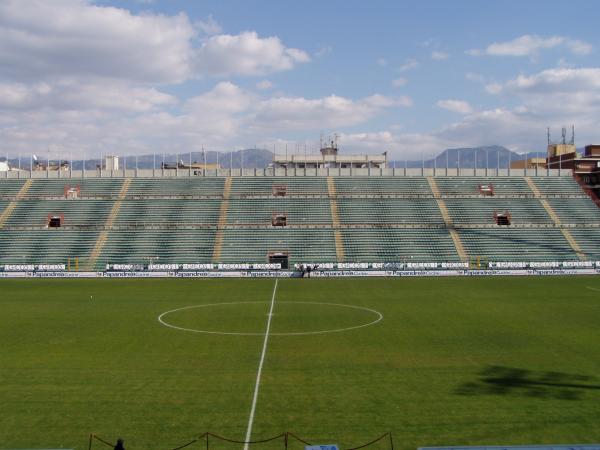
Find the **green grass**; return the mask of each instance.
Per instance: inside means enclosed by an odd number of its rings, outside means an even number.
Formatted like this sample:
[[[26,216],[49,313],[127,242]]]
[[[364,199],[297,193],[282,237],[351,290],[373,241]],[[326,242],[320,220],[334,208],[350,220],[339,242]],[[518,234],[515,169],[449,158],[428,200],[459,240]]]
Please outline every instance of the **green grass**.
[[[338,443],[347,448],[392,430],[396,449],[438,445],[458,445],[592,443],[600,441],[600,279],[596,277],[279,280],[272,326],[272,333],[304,332],[357,326],[376,319],[376,314],[363,310],[298,302],[338,303],[375,309],[385,317],[375,325],[338,333],[270,337],[262,376],[253,433],[256,439],[288,430],[316,443]],[[194,280],[4,280],[0,281],[0,448],[86,448],[90,431],[112,441],[122,435],[129,449],[170,449],[207,430],[236,439],[244,439],[264,336],[204,334],[180,331],[158,324],[159,313],[189,305],[218,304],[171,313],[164,319],[177,326],[212,331],[260,333],[265,329],[274,279]],[[242,445],[211,445],[211,449],[242,449]],[[282,448],[272,443],[254,448]],[[229,305],[225,302],[256,302]]]

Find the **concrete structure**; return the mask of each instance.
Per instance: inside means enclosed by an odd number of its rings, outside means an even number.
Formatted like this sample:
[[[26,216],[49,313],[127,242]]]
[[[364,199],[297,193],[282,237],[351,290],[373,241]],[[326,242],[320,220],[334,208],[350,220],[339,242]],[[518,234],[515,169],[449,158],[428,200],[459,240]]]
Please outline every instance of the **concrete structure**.
[[[575,173],[582,174],[595,174],[600,175],[600,145],[589,145],[585,147],[584,156],[578,158],[574,160],[574,169]]]
[[[369,169],[373,168],[378,169],[383,169],[387,168],[387,152],[377,155],[339,155],[339,152],[336,140],[332,140],[327,144],[322,146],[320,150],[320,154],[297,154],[287,155],[275,154],[270,168],[279,169]]]
[[[553,143],[550,143],[547,148],[548,157],[555,157],[561,155],[565,155],[577,152],[574,144],[568,143],[561,143],[557,144]]]
[[[511,161],[510,168],[513,169],[531,169],[538,168],[542,169],[546,167],[546,158],[529,158],[521,160]]]
[[[105,158],[105,163],[104,170],[111,171],[115,171],[119,170],[119,157],[115,155],[106,155]]]

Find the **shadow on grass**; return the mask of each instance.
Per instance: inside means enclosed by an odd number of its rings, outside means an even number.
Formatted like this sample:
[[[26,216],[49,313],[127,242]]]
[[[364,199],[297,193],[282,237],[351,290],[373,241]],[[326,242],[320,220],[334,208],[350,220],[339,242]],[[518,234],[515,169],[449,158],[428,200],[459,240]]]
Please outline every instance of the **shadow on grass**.
[[[456,389],[455,393],[459,395],[508,395],[539,398],[550,398],[566,400],[579,400],[589,391],[600,391],[600,385],[590,384],[596,380],[589,376],[556,372],[534,371],[523,369],[500,366],[489,366],[481,371],[476,381],[463,384]]]

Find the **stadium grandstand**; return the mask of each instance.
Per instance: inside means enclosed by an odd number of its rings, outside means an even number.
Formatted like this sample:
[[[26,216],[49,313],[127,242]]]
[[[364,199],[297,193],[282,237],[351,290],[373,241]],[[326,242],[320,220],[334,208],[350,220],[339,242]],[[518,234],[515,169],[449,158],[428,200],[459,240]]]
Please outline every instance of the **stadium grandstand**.
[[[0,178],[0,265],[5,268],[50,267],[74,271],[103,271],[114,267],[179,270],[184,267],[210,269],[252,265],[264,268],[314,264],[324,268],[351,267],[369,268],[394,263],[399,267],[448,267],[478,268],[527,262],[588,267],[600,258],[600,210],[570,171],[469,170],[387,169],[289,169],[204,170],[201,177],[184,170],[147,170],[98,172],[31,172],[27,178]]]

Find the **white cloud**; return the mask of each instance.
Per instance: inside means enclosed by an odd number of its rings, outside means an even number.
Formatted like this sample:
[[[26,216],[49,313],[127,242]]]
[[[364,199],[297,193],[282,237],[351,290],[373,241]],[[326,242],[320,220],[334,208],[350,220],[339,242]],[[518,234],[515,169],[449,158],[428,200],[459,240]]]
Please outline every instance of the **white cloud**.
[[[473,109],[469,103],[465,101],[457,100],[453,100],[447,99],[449,100],[441,100],[437,102],[437,106],[444,109],[454,112],[462,114],[467,114],[472,113]]]
[[[400,87],[405,86],[408,82],[407,78],[401,77],[399,78],[393,79],[391,83],[393,87]]]
[[[378,58],[376,62],[377,62],[378,65],[384,67],[388,65],[388,61],[384,58]]]
[[[565,43],[571,52],[576,55],[586,55],[592,52],[593,48],[591,44],[585,42],[580,40],[567,39]]]
[[[135,15],[124,9],[94,6],[82,0],[59,0],[51,2],[36,0],[24,2],[16,0],[0,1],[0,40],[2,47],[0,54],[0,76],[15,79],[45,79],[58,76],[98,76],[146,82],[176,82],[184,80],[191,75],[189,61],[191,49],[190,41],[196,33],[185,15],[168,16],[147,14]]]
[[[470,81],[478,83],[485,83],[485,77],[482,75],[477,73],[471,72],[469,72],[465,74],[465,78]]]
[[[260,38],[256,32],[244,32],[238,35],[219,35],[210,37],[196,52],[195,67],[199,73],[207,73],[212,75],[225,76],[237,74],[246,75],[261,75],[267,73],[292,69],[296,64],[310,62],[308,54],[298,49],[285,47],[279,38],[275,37]]]
[[[433,51],[431,54],[431,59],[436,60],[444,60],[448,59],[450,55],[447,53],[439,51]]]
[[[199,30],[208,35],[218,34],[222,32],[222,27],[215,20],[211,14],[205,20],[201,20],[194,23],[194,24]]]
[[[211,115],[234,114],[247,111],[255,100],[255,96],[230,82],[220,82],[211,90],[201,95],[188,100],[184,108],[186,112],[192,113],[197,116],[206,115]]]
[[[573,116],[585,117],[600,114],[600,68],[557,68],[543,71],[529,76],[521,75],[498,86],[494,93],[513,96],[519,98],[530,110],[540,115],[560,115],[564,117]]]
[[[273,87],[273,83],[271,81],[264,79],[266,80],[262,80],[256,84],[257,89],[262,90],[267,90],[272,88]]]
[[[298,64],[310,61],[309,56],[303,50],[286,47],[278,37],[261,37],[251,30],[238,35],[218,34],[221,28],[212,17],[193,25],[184,13],[171,16],[153,13],[136,14],[121,8],[95,5],[85,0],[28,1],[7,0],[0,2],[0,77],[20,81],[36,81],[64,77],[100,77],[144,83],[177,83],[203,75],[255,75],[291,69]],[[209,34],[201,40],[198,33]]]
[[[78,104],[88,91],[79,91],[76,99],[64,98],[64,108],[58,108],[54,102],[42,97],[60,96],[68,91],[67,87],[58,93],[53,87],[40,84],[34,88],[24,85],[0,85],[0,141],[5,151],[40,151],[48,145],[75,153],[85,152],[98,154],[102,151],[135,152],[187,151],[204,146],[220,149],[228,149],[292,131],[316,134],[323,128],[338,129],[363,124],[391,108],[410,106],[412,100],[408,97],[389,97],[377,94],[358,99],[352,99],[334,95],[318,98],[282,96],[261,96],[230,82],[224,81],[217,84],[210,90],[188,100],[179,108],[172,108],[174,99],[159,92],[138,92],[133,97],[130,93],[117,91],[108,95],[110,106],[95,103],[76,109],[70,109],[71,104]],[[45,101],[48,107],[39,107]],[[38,107],[28,108],[34,102]]]
[[[304,130],[328,128],[342,128],[363,123],[374,117],[385,109],[393,107],[407,107],[412,105],[412,100],[408,97],[391,98],[380,95],[374,95],[358,100],[354,100],[334,95],[316,99],[308,99],[301,97],[277,97],[264,100],[257,104],[253,120],[256,127],[263,129],[278,130]]]
[[[150,87],[133,86],[126,83],[109,82],[98,80],[84,83],[72,80],[64,80],[50,84],[43,82],[30,84],[16,83],[0,83],[0,109],[11,110],[11,109],[34,110],[43,108],[57,110],[77,110],[102,109],[129,112],[146,112],[154,108],[172,105],[178,102],[176,98]]]
[[[491,83],[486,85],[485,86],[485,90],[489,93],[495,95],[499,94],[502,90],[502,85],[498,83]]]
[[[397,69],[401,72],[404,72],[415,69],[420,66],[419,65],[418,61],[412,58],[406,60],[404,64],[403,64]]]
[[[521,57],[525,56],[534,57],[541,51],[561,47],[576,55],[584,55],[588,54],[593,50],[590,44],[583,41],[561,36],[542,37],[537,35],[523,35],[510,41],[493,43],[483,50],[479,49],[471,49],[465,53],[475,56],[485,55],[496,56],[512,56]]]

